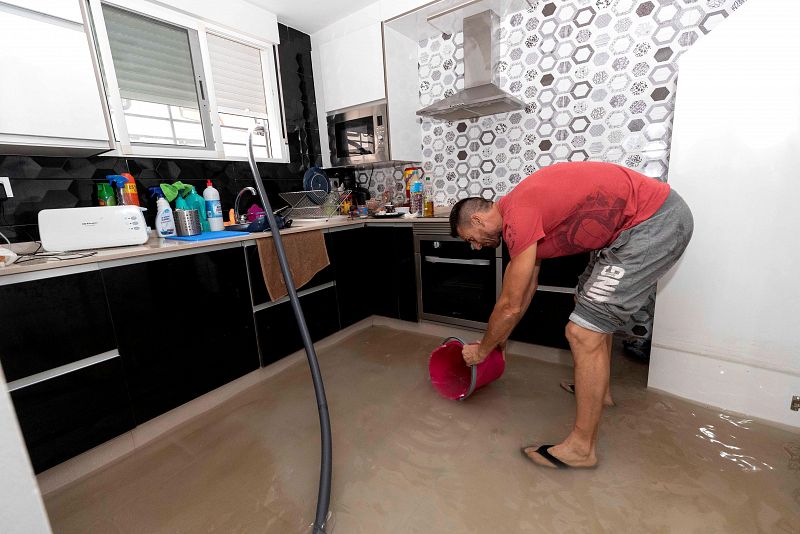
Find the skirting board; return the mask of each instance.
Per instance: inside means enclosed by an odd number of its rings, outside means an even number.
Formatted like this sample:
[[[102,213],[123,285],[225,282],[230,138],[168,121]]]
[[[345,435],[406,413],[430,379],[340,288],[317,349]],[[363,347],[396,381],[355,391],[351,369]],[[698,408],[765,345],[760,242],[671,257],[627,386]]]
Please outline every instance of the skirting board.
[[[650,361],[648,387],[705,405],[754,417],[795,429],[800,428],[800,411],[790,411],[791,395],[800,395],[800,378],[794,375],[703,355],[652,345]]]
[[[208,411],[257,384],[306,359],[305,351],[302,349],[266,367],[252,372],[176,408],[125,433],[37,475],[38,483],[42,494],[50,493],[84,477],[105,466],[120,459],[179,426]],[[469,342],[480,338],[481,332],[452,326],[426,322],[416,323],[378,316],[371,316],[315,343],[317,351],[327,348],[364,329],[374,326],[381,326],[444,338],[451,336],[459,337]],[[506,350],[511,354],[533,358],[550,363],[572,365],[571,352],[564,350],[510,341]]]

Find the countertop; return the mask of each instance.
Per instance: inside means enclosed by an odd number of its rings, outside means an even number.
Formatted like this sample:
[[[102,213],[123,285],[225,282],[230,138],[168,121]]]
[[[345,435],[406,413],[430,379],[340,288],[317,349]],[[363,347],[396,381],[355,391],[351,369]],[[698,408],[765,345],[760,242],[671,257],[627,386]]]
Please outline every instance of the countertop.
[[[163,239],[153,236],[143,245],[108,248],[80,252],[96,252],[92,255],[73,259],[57,260],[33,260],[22,263],[0,267],[0,277],[53,269],[61,269],[74,266],[106,262],[123,259],[204,248],[271,237],[271,233],[254,233],[244,236],[234,236],[229,238],[192,242]],[[447,223],[448,217],[413,218],[409,217],[379,219],[370,217],[365,219],[351,219],[345,217],[318,221],[296,221],[291,228],[281,230],[281,235],[316,230],[322,230],[352,226],[357,227],[365,224],[376,225],[418,224]],[[38,244],[34,242],[14,243],[9,248],[17,253],[29,253],[37,249]]]

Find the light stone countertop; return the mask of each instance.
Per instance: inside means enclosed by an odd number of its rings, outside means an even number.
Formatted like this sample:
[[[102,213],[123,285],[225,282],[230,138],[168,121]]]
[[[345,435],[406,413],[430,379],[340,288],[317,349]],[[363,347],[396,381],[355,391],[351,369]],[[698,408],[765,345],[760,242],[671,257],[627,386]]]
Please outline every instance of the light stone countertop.
[[[229,238],[192,242],[164,239],[153,236],[145,244],[101,249],[80,252],[96,252],[96,254],[80,258],[60,260],[33,260],[22,263],[0,267],[0,277],[25,273],[55,269],[62,269],[74,266],[107,262],[111,261],[152,255],[155,260],[160,254],[197,249],[198,254],[204,248],[239,242],[251,241],[260,238],[270,238],[270,233],[255,233],[244,236],[233,236]],[[326,230],[351,226],[355,227],[362,226],[366,223],[370,225],[410,225],[440,223],[445,225],[448,221],[447,217],[416,218],[404,217],[380,219],[372,218],[360,219],[338,218],[318,221],[295,221],[291,228],[281,230],[281,235],[317,230]],[[36,242],[14,243],[9,248],[18,254],[33,252],[38,246]]]

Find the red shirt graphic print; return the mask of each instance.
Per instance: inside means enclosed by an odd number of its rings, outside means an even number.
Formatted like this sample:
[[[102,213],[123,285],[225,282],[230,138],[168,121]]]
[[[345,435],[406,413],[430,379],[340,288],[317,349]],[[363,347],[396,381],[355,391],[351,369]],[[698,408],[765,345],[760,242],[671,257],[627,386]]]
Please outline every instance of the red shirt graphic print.
[[[652,216],[665,201],[670,189],[667,184],[616,164],[597,162],[572,162],[552,165],[535,172],[522,181],[507,195],[497,202],[503,219],[503,236],[512,258],[537,242],[537,258],[560,257],[600,249],[609,245],[623,231],[636,225]]]

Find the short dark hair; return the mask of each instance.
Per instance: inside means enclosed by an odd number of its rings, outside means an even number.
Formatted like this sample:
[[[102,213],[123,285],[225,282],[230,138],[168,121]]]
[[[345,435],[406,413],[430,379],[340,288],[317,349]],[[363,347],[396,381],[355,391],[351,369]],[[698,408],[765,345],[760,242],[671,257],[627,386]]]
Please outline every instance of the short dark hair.
[[[474,213],[488,210],[493,203],[481,197],[470,197],[459,200],[453,207],[449,216],[449,220],[452,237],[458,237],[458,228],[466,224]]]

